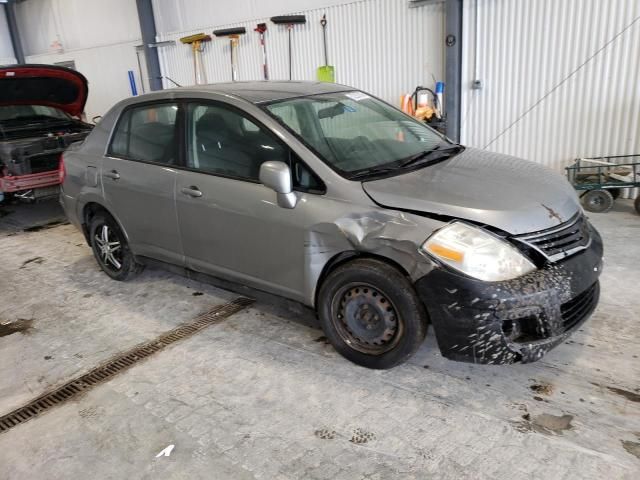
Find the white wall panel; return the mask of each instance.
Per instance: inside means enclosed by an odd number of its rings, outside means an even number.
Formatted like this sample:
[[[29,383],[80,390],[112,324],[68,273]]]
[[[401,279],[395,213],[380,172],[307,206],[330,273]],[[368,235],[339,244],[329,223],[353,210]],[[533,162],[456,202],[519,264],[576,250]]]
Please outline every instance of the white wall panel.
[[[466,0],[464,16],[462,138],[466,144],[528,158],[558,170],[577,157],[640,153],[640,0]],[[483,82],[483,90],[471,90],[471,83],[476,78]],[[478,30],[475,29],[476,12],[478,16]]]
[[[212,25],[220,25],[250,20],[258,18],[289,14],[294,11],[322,8],[342,4],[353,3],[353,0],[206,0],[152,0],[157,32],[172,33],[195,29]]]
[[[122,43],[136,40],[141,37],[135,0],[31,0],[16,3],[16,13],[25,55],[34,55],[52,53],[51,43],[58,40],[66,51]]]
[[[138,73],[137,60],[134,46],[139,42],[130,42],[117,45],[67,51],[61,54],[50,54],[34,55],[26,57],[27,63],[37,63],[52,64],[65,61],[75,61],[76,69],[86,76],[89,83],[89,96],[85,110],[88,120],[97,115],[102,115],[118,101],[131,95],[130,86],[128,78],[128,70],[134,71],[136,82],[140,93],[140,78]]]
[[[0,5],[0,65],[10,64],[15,62],[14,54],[6,18],[5,9],[6,7],[4,5]]]
[[[416,85],[434,86],[433,78],[442,79],[444,74],[443,27],[443,5],[439,4],[410,8],[405,0],[365,0],[309,10],[278,11],[273,14],[307,14],[307,24],[295,26],[293,33],[293,80],[315,80],[316,68],[323,63],[322,30],[319,22],[323,14],[327,15],[329,63],[335,66],[337,82],[363,89],[397,105],[403,92],[412,92]],[[199,32],[211,33],[214,29],[245,26],[248,34],[241,36],[238,49],[239,69],[239,80],[261,80],[262,56],[257,33],[253,31],[257,23],[266,22],[268,26],[267,43],[270,79],[288,79],[287,34],[286,27],[272,24],[267,16],[256,18],[248,10],[245,21],[223,24],[213,23],[189,30],[169,33],[159,32],[159,40],[176,40],[176,45],[159,49],[163,73],[183,85],[194,84],[193,63],[190,48],[178,42],[180,37]],[[205,46],[203,57],[208,82],[231,81],[229,39],[215,38]],[[173,86],[165,80],[165,87]]]

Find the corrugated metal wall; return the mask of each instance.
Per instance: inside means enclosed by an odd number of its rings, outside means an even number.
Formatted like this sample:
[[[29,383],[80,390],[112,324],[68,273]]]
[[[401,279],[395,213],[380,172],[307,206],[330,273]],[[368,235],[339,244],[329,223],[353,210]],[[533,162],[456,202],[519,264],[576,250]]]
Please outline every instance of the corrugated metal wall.
[[[327,15],[329,63],[336,67],[336,81],[369,91],[397,105],[402,92],[412,92],[416,85],[434,86],[433,78],[442,79],[444,72],[443,29],[443,4],[428,5],[409,9],[408,2],[399,0],[363,0],[350,3],[303,11],[283,11],[279,14],[306,14],[308,24],[295,26],[293,33],[293,80],[315,80],[316,68],[323,63],[322,30],[319,22],[323,14]],[[257,33],[253,31],[257,23],[266,22],[268,26],[267,43],[270,79],[288,79],[287,34],[286,27],[272,24],[267,17],[253,19],[248,11],[246,21],[221,25],[213,23],[191,30],[169,33],[158,32],[159,40],[176,40],[176,46],[164,47],[159,50],[163,73],[183,85],[193,85],[194,78],[191,53],[188,46],[179,43],[180,37],[200,32],[211,33],[214,29],[246,26],[247,34],[241,37],[238,50],[239,68],[239,80],[261,80],[262,56]],[[205,48],[203,56],[208,82],[231,81],[229,40],[215,37]],[[165,87],[172,87],[171,83],[165,80]],[[162,16],[162,12],[156,12],[155,16]]]
[[[465,0],[462,132],[463,143],[527,158],[559,170],[576,157],[640,153],[640,0]],[[482,90],[473,90],[470,85],[475,78],[483,82]],[[475,30],[476,12],[478,25]]]
[[[294,10],[306,10],[324,8],[341,4],[353,3],[354,0],[236,0],[229,1],[218,0],[152,0],[157,32],[174,33],[208,26],[212,24],[218,25],[245,21],[249,19],[288,14]],[[401,3],[406,0],[397,0]]]

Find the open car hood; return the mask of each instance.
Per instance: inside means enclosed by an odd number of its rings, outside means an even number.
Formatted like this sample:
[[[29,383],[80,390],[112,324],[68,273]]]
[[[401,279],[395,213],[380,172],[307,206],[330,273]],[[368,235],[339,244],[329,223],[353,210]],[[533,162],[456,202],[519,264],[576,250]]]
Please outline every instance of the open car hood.
[[[74,70],[58,66],[27,64],[0,67],[0,106],[11,105],[42,105],[56,108],[74,116],[79,116],[83,110],[88,96],[88,82],[82,74]]]
[[[581,208],[575,192],[566,179],[542,166],[526,160],[467,147],[464,152],[440,163],[390,178],[363,182],[363,189],[377,203],[387,207],[442,215],[490,225],[512,234],[522,234],[548,229],[570,220]]]

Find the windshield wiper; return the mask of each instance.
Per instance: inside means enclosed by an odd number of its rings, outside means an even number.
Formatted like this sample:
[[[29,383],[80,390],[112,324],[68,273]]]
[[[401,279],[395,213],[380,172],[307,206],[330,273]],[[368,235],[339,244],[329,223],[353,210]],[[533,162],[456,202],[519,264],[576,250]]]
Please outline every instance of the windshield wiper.
[[[350,175],[348,179],[353,180],[368,177],[373,177],[391,172],[397,172],[401,169],[419,164],[422,166],[433,164],[451,157],[461,152],[464,148],[462,145],[449,145],[441,144],[430,150],[421,152],[398,162],[395,162],[391,165],[376,167],[372,167],[358,171]]]
[[[357,172],[348,176],[349,180],[354,180],[372,176],[376,176],[376,175],[389,173],[397,170],[397,167],[382,167],[384,168],[376,167],[372,167]]]
[[[427,164],[431,164],[451,157],[461,152],[465,147],[456,144],[443,148],[443,143],[430,150],[420,152],[408,158],[398,166],[404,168],[415,165],[428,158]]]

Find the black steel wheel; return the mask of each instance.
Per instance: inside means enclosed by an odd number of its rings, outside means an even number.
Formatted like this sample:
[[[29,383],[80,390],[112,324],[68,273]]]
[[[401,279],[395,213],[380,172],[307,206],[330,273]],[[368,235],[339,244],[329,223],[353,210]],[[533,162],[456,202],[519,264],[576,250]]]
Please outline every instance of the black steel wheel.
[[[351,283],[344,286],[334,295],[332,309],[333,313],[332,318],[335,329],[343,341],[362,353],[374,355],[380,355],[392,349],[397,343],[402,334],[403,326],[402,320],[398,315],[396,308],[383,292],[367,283]]]
[[[94,255],[101,269],[108,275],[115,280],[121,281],[136,275],[143,269],[143,266],[137,263],[134,256],[130,250],[125,237],[117,223],[112,217],[104,213],[98,213],[91,219],[89,228],[90,242]]]
[[[588,211],[596,213],[606,213],[613,207],[614,199],[611,193],[606,190],[589,190],[582,198],[584,208]]]
[[[407,360],[423,342],[427,328],[427,315],[409,280],[395,268],[381,261],[372,259],[359,259],[340,266],[329,274],[321,286],[318,297],[318,311],[323,331],[336,350],[348,359],[358,364],[369,368],[384,369],[393,367]]]

